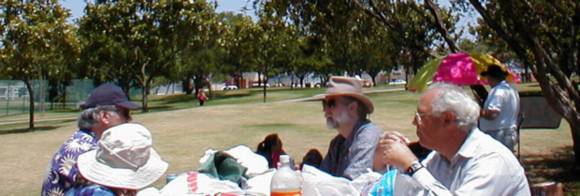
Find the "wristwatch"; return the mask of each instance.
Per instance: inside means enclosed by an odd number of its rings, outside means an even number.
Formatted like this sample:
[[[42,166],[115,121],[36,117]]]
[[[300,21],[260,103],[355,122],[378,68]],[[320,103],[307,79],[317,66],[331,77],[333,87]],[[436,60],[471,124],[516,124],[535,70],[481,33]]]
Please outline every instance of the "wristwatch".
[[[417,161],[412,162],[410,166],[410,167],[405,170],[405,174],[409,175],[410,176],[411,176],[419,170],[425,167],[417,160]]]

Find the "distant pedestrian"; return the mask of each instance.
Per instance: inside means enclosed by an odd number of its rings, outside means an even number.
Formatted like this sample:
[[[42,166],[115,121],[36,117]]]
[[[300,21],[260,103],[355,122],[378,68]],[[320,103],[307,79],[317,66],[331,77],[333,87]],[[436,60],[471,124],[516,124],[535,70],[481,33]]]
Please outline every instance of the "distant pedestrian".
[[[200,106],[203,106],[205,102],[207,99],[207,97],[203,89],[200,89],[197,94],[197,98],[199,102]]]

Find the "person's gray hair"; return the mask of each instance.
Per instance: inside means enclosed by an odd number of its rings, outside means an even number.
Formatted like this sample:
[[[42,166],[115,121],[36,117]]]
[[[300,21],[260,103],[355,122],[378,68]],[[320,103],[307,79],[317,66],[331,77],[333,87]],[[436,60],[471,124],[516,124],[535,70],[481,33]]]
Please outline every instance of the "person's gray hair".
[[[471,96],[470,96],[461,88],[455,85],[444,83],[434,83],[429,86],[428,90],[436,90],[436,95],[431,106],[433,115],[439,116],[442,112],[448,111],[453,112],[456,116],[456,120],[458,124],[463,130],[467,131],[476,126],[478,121],[480,111],[480,107]]]
[[[361,121],[362,120],[367,120],[368,116],[366,115],[370,112],[367,111],[369,110],[364,103],[353,97],[348,96],[344,96],[344,98],[346,101],[346,103],[347,105],[351,103],[356,102],[358,106],[357,109],[357,113]]]
[[[114,105],[101,105],[103,106],[99,106],[92,108],[88,108],[82,111],[79,117],[77,122],[79,130],[80,129],[82,129],[91,130],[94,125],[98,123],[100,119],[100,115],[97,115],[101,112],[111,112],[118,115],[116,106]]]

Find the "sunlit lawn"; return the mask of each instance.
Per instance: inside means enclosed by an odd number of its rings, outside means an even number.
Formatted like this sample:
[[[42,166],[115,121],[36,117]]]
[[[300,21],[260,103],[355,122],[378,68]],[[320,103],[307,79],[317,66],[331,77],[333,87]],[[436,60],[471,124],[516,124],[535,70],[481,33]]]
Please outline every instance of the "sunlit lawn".
[[[152,97],[150,103],[153,109],[150,113],[135,113],[134,120],[143,124],[151,130],[154,138],[154,145],[164,159],[170,163],[168,173],[175,173],[197,169],[199,159],[207,149],[225,149],[239,144],[247,145],[253,149],[268,133],[278,132],[284,142],[285,149],[298,161],[309,148],[317,148],[325,154],[329,141],[337,133],[325,127],[320,101],[307,101],[289,102],[284,100],[309,97],[323,92],[323,89],[269,90],[267,103],[262,103],[262,92],[254,89],[219,92],[237,94],[237,96],[220,95],[212,99],[204,107],[194,106],[193,96]],[[1,195],[38,195],[49,159],[62,142],[72,134],[75,129],[75,121],[51,123],[49,128],[38,131],[13,133],[0,132],[0,142],[3,146],[0,155],[3,159],[0,163],[0,191]],[[370,118],[386,131],[400,131],[412,139],[416,139],[411,121],[415,110],[418,94],[401,91],[397,92],[370,94],[375,106],[375,111]],[[545,153],[572,145],[568,126],[564,123],[558,130],[523,130],[522,143],[524,156]],[[552,180],[558,176],[539,176],[534,175],[534,180]],[[160,187],[163,183],[163,178],[154,185]],[[568,180],[577,184],[578,178]],[[384,85],[374,89],[385,89]],[[539,168],[542,163],[537,163]]]

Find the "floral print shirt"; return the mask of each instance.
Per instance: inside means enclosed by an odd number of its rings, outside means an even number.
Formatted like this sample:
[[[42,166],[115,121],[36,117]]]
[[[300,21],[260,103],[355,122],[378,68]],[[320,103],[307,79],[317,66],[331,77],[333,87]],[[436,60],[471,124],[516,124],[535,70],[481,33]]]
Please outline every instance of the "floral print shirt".
[[[99,185],[91,184],[93,185],[89,185],[81,187],[75,187],[69,188],[71,189],[67,191],[65,196],[115,196],[115,193],[106,187]]]
[[[63,195],[74,185],[78,183],[78,168],[75,166],[78,156],[85,152],[96,149],[98,140],[94,132],[87,130],[78,130],[67,140],[65,142],[54,155],[50,161],[46,179],[43,183],[41,194],[44,196]]]

